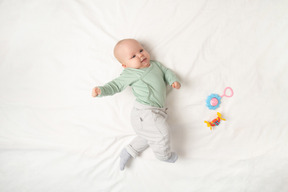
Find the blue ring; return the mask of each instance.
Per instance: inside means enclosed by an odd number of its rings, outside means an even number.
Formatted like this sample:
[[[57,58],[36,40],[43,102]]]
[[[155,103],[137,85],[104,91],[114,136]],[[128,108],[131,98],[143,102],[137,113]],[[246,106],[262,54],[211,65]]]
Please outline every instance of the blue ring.
[[[221,102],[221,97],[217,94],[212,94],[208,96],[206,100],[206,106],[210,109],[214,110],[218,108]],[[210,102],[212,98],[216,98],[218,100],[218,104],[216,106],[212,106],[210,103]]]

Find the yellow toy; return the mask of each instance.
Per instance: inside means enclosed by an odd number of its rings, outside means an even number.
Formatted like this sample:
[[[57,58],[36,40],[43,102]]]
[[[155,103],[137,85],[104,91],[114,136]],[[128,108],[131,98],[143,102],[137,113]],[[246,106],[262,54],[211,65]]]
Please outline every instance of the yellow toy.
[[[227,120],[221,117],[222,116],[221,113],[217,112],[217,115],[218,117],[210,122],[206,121],[203,122],[207,124],[207,127],[210,127],[210,130],[212,130],[212,127],[217,126],[219,125],[221,120],[225,121]]]

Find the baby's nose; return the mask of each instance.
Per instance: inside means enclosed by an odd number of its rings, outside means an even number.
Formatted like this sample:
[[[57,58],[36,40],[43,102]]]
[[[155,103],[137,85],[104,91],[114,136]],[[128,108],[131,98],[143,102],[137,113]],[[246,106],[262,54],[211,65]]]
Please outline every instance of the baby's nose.
[[[140,59],[143,55],[143,53],[141,51],[139,54],[138,52],[138,56]]]

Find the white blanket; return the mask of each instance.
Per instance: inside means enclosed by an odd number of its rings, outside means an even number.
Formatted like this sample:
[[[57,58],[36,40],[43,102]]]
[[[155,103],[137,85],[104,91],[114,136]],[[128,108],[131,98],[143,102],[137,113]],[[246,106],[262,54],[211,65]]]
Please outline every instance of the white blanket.
[[[4,0],[0,2],[0,192],[154,192],[288,192],[288,125],[288,0],[225,1],[221,0],[209,1],[185,0],[181,1],[93,0],[31,0],[27,1]],[[113,49],[116,42],[124,38],[134,38],[140,41],[150,53],[153,59],[157,60],[175,72],[181,80],[182,86],[180,90],[168,89],[167,96],[167,104],[172,134],[172,147],[180,157],[174,165],[157,160],[149,147],[141,156],[133,160],[122,173],[119,169],[119,153],[135,136],[129,117],[134,101],[134,97],[130,88],[112,97],[92,98],[91,91],[94,86],[102,85],[118,76],[123,69],[113,55]],[[234,96],[230,98],[223,97],[220,106],[217,110],[209,110],[206,106],[206,98],[213,93],[221,95],[227,85],[234,89]],[[203,121],[212,121],[216,116],[219,111],[225,119],[211,131]]]

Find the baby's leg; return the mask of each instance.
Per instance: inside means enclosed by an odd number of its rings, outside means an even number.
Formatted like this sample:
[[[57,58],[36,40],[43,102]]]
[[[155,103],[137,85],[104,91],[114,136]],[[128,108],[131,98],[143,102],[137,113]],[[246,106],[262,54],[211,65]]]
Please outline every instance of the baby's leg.
[[[141,135],[141,133],[143,129],[142,123],[143,119],[140,114],[142,113],[142,110],[139,110],[135,108],[133,108],[131,112],[131,124],[135,131],[138,136],[130,142],[130,143],[126,148],[129,154],[135,158],[137,156],[142,152],[148,147],[148,143],[146,138]]]
[[[134,138],[126,148],[127,152],[133,157],[135,158],[137,156],[142,152],[147,149],[149,145],[148,144],[147,140],[142,138],[143,137],[137,136],[138,137]]]
[[[151,135],[149,141],[148,139],[148,143],[152,149],[155,155],[159,160],[171,163],[174,163],[178,158],[177,154],[173,152],[171,152],[170,147],[170,142],[169,127],[166,121],[167,117],[167,113],[161,110],[154,111],[155,116],[154,121],[154,125],[153,129],[158,130],[156,131],[155,131],[153,135]]]
[[[137,156],[148,147],[148,143],[147,140],[142,137],[138,136],[134,139],[133,139],[127,147],[123,149],[120,155],[120,170],[124,170],[125,167],[131,158],[131,157],[135,158]],[[142,129],[141,122],[142,120],[139,115],[139,110],[134,107],[131,112],[131,123],[133,127],[137,134],[137,130]]]
[[[135,158],[137,156],[148,147],[148,145],[147,140],[144,139],[139,136],[132,140],[132,141],[127,147],[123,149],[120,155],[120,170],[124,170],[124,169],[126,165],[129,161],[131,158],[131,157]]]

